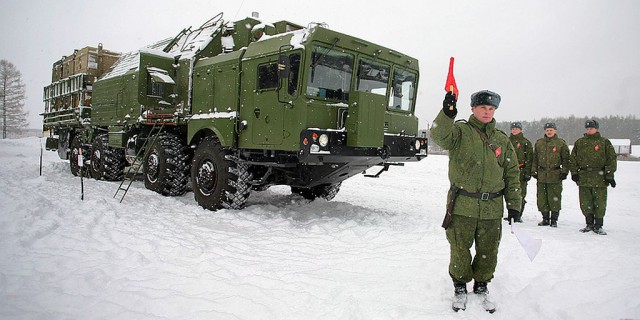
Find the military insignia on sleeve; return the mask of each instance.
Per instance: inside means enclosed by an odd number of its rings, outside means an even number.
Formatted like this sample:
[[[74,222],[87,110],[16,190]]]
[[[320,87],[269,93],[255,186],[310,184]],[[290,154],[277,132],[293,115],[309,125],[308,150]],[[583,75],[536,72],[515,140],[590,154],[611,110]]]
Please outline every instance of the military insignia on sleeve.
[[[599,149],[599,145],[596,145],[594,149],[596,150],[594,151],[598,151]]]
[[[521,145],[519,141],[517,144],[517,148],[519,149]]]
[[[495,151],[496,158],[497,157],[499,157],[501,153],[501,147],[498,147]]]
[[[554,145],[554,149],[553,147],[552,152],[554,152],[554,154],[557,150],[557,149]]]

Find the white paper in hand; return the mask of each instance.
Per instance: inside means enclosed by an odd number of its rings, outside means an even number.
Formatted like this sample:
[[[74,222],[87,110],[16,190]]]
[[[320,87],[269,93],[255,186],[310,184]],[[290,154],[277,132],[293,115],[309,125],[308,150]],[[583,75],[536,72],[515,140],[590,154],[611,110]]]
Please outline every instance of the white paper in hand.
[[[515,225],[515,223],[512,223],[511,228],[511,232],[514,234],[525,251],[531,262],[532,262],[540,250],[541,249],[542,241],[541,239],[534,239],[530,236],[524,232],[518,229]]]
[[[83,167],[84,165],[83,156],[81,152],[80,151],[77,157],[77,162],[79,167]]]

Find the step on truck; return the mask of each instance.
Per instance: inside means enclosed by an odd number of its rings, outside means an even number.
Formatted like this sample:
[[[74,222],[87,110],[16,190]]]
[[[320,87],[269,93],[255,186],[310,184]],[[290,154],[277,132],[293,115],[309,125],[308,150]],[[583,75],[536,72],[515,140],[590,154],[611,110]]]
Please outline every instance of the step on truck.
[[[265,24],[253,16],[234,22],[224,21],[220,13],[197,28],[186,28],[173,37],[153,43],[133,52],[120,54],[101,48],[86,47],[54,63],[52,84],[44,88],[43,130],[50,132],[46,144],[48,150],[57,150],[61,159],[69,159],[71,174],[120,182],[121,201],[129,187],[121,187],[126,180],[142,179],[146,188],[166,196],[180,196],[191,190],[198,204],[207,209],[242,208],[252,191],[262,191],[273,185],[288,185],[291,191],[308,199],[322,198],[331,200],[339,190],[342,181],[378,165],[376,177],[391,166],[419,160],[427,156],[427,140],[418,135],[418,118],[414,115],[419,75],[418,60],[392,49],[332,30],[323,24],[310,24],[306,27],[285,21]]]

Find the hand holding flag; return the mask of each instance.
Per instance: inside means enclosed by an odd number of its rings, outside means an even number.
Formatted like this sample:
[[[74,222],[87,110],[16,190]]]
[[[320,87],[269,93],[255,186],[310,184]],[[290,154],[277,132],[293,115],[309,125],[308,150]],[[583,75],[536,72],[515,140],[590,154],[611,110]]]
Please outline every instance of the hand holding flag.
[[[445,86],[445,90],[447,93],[443,102],[443,113],[453,120],[457,114],[456,104],[458,97],[458,91],[457,87],[453,73],[453,67],[454,59],[452,56],[450,59],[449,70]]]

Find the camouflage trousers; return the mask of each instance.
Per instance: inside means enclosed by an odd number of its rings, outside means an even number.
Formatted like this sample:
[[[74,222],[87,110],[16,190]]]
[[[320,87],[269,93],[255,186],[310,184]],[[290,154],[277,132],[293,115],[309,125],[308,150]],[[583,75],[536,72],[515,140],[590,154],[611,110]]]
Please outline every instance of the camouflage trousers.
[[[596,219],[603,219],[605,215],[606,208],[607,202],[607,187],[585,187],[579,186],[579,196],[580,206],[581,210],[586,217],[591,216],[595,216]]]
[[[501,239],[502,219],[483,220],[457,215],[453,215],[451,225],[447,228],[446,233],[447,239],[450,245],[450,257],[449,272],[451,277],[454,282],[466,283],[475,280],[479,282],[489,282],[493,277],[497,264],[498,247]],[[472,258],[470,250],[475,241],[475,257]]]
[[[545,183],[537,182],[537,204],[539,212],[559,212],[561,209],[561,205],[562,193],[563,187],[562,182],[554,183]]]

